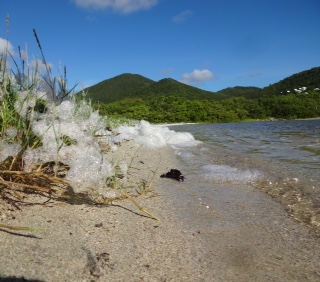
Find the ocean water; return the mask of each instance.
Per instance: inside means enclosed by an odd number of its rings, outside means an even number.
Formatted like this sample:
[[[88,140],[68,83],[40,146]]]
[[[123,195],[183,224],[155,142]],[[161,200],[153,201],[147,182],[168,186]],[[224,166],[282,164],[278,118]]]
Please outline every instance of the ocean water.
[[[312,183],[318,190],[320,186],[320,120],[301,120],[296,121],[257,122],[245,123],[215,124],[203,124],[180,125],[172,126],[169,128],[178,131],[186,131],[192,133],[195,138],[203,142],[199,147],[178,149],[177,153],[180,158],[186,162],[190,161],[193,165],[198,164],[194,168],[213,180],[223,182],[223,181],[242,182],[253,181],[263,178],[272,180],[272,175],[276,175],[283,178],[293,178],[297,181]]]
[[[268,194],[276,201],[286,206],[297,219],[320,226],[320,172],[320,120],[297,120],[295,121],[281,121],[221,124],[190,124],[169,126],[173,130],[179,132],[190,132],[198,140],[203,142],[199,145],[192,147],[176,148],[176,153],[181,164],[181,171],[190,187],[193,187],[189,194],[202,195],[202,198],[210,199],[214,190],[218,187],[238,187],[248,186]]]

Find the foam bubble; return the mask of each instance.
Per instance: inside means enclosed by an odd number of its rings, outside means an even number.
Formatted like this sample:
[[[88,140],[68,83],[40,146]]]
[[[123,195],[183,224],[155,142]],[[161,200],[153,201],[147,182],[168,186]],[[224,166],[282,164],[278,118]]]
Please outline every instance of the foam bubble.
[[[49,111],[38,120],[33,122],[32,127],[33,132],[41,139],[42,143],[41,147],[34,149],[27,149],[23,156],[26,171],[31,171],[34,166],[39,163],[44,163],[52,161],[58,161],[70,167],[69,171],[66,174],[66,179],[71,182],[75,192],[83,192],[91,190],[98,187],[105,187],[106,179],[113,174],[113,168],[101,152],[99,146],[94,137],[94,132],[100,129],[103,123],[100,118],[97,112],[79,109],[74,101],[71,100],[63,102]],[[80,113],[85,113],[85,116],[81,116]]]
[[[231,167],[227,165],[219,165],[209,164],[211,165],[206,165],[202,167],[202,172],[204,176],[206,179],[221,183],[222,182],[244,183],[249,183],[254,182],[261,178],[262,174],[259,171],[255,170],[244,170],[233,167]]]
[[[46,93],[39,91],[19,91],[17,96],[17,100],[14,105],[14,108],[17,113],[22,117],[28,119],[32,118],[31,117],[30,113],[30,109],[34,108],[36,104],[37,99],[41,99],[42,100],[47,101],[47,97]]]
[[[15,157],[20,151],[21,150],[21,146],[18,143],[8,144],[3,140],[0,140],[0,162],[2,162],[6,160],[9,156]]]
[[[201,142],[195,140],[191,133],[185,132],[176,132],[164,126],[153,125],[146,121],[142,121],[134,126],[122,126],[117,130],[119,134],[115,139],[115,141],[120,142],[127,139],[130,140],[134,140],[137,144],[144,145],[151,148],[159,148],[163,147],[167,145],[176,146],[194,146]]]

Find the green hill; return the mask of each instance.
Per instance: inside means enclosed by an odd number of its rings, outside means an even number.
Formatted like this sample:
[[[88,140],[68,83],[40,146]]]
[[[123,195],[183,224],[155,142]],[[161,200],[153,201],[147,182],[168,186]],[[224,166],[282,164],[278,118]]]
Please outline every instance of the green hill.
[[[210,92],[181,83],[173,79],[168,78],[155,82],[138,74],[123,74],[101,82],[85,89],[88,95],[96,104],[97,102],[106,104],[121,100],[128,98],[140,98],[146,100],[162,96],[172,96],[183,97],[190,100],[206,100],[204,99],[212,100],[218,98],[214,92]]]
[[[154,83],[150,84],[149,85],[131,92],[129,96],[131,98],[137,98],[150,99],[162,96],[170,96],[181,97],[185,98],[189,100],[214,100],[215,92],[210,92],[194,87],[181,83],[173,79],[167,78]]]
[[[87,94],[93,101],[95,103],[110,103],[124,99],[128,97],[131,92],[137,89],[142,88],[155,82],[152,80],[137,74],[132,74],[126,73],[103,81],[99,83],[85,89],[84,90]]]
[[[320,91],[314,88],[320,88],[320,68],[313,69],[296,74],[262,89],[255,87],[238,87],[227,88],[215,93],[202,90],[179,82],[169,78],[154,82],[146,79],[147,83],[140,87],[139,83],[132,83],[133,80],[145,81],[143,77],[136,75],[126,74],[101,83],[102,93],[111,93],[115,91],[109,87],[120,79],[118,96],[112,97],[120,99],[111,103],[105,102],[110,97],[99,97],[100,104],[94,106],[101,114],[113,117],[121,117],[136,120],[146,120],[154,123],[195,122],[207,122],[212,123],[235,122],[246,120],[295,119],[300,118],[314,118],[320,116]],[[96,94],[93,87],[88,90],[93,98]],[[295,90],[303,87],[303,91],[293,91]]]
[[[255,87],[247,87],[237,86],[235,87],[231,87],[221,90],[217,92],[223,99],[226,99],[234,97],[244,97],[249,99],[258,98],[262,96],[263,91],[261,88]]]
[[[263,88],[263,92],[266,94],[277,95],[284,95],[288,93],[290,93],[286,91],[290,91],[291,93],[295,93],[294,89],[298,89],[302,87],[306,87],[308,91],[309,90],[313,90],[316,88],[320,88],[320,67],[316,67],[309,70],[303,71],[299,73],[295,74],[280,81],[267,87]]]
[[[243,97],[250,100],[270,96],[279,96],[291,93],[295,93],[293,89],[298,89],[301,87],[307,87],[307,90],[312,90],[316,88],[320,88],[320,67],[316,67],[293,75],[267,87],[263,88],[253,87],[245,87],[239,86],[226,88],[217,92],[211,92],[187,85],[170,78],[163,79],[157,82],[137,74],[132,74],[126,73],[101,82],[85,89],[94,103],[100,103],[107,104],[129,98],[138,98],[144,100],[148,100],[163,96],[173,96],[187,99],[191,101],[198,100],[212,100],[219,101],[237,97]]]

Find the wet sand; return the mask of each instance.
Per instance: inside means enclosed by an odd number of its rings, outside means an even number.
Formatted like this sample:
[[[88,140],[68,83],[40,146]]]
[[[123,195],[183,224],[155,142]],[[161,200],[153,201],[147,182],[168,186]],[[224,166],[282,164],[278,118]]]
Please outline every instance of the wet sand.
[[[320,239],[311,228],[291,218],[283,206],[264,193],[247,186],[238,187],[218,185],[212,190],[212,197],[203,199],[200,192],[195,194],[188,181],[180,182],[158,177],[172,168],[179,168],[179,164],[170,147],[155,151],[143,148],[139,149],[130,145],[120,149],[116,156],[133,158],[131,178],[136,179],[150,179],[150,171],[156,171],[156,181],[153,186],[154,192],[138,199],[139,204],[162,221],[150,219],[128,200],[115,203],[111,206],[99,206],[55,202],[51,207],[33,206],[25,208],[21,211],[7,212],[7,217],[2,219],[1,224],[41,228],[43,232],[24,232],[0,230],[0,273],[1,281],[61,281],[320,281],[319,259],[320,255]]]

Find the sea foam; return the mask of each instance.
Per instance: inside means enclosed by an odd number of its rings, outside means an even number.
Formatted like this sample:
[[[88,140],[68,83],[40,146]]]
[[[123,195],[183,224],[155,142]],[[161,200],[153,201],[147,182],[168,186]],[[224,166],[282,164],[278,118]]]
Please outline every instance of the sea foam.
[[[205,178],[219,183],[228,182],[237,183],[241,183],[246,184],[254,182],[260,179],[262,176],[261,172],[260,172],[256,170],[245,170],[233,167],[226,165],[217,165],[212,164],[208,165],[204,165],[202,168],[202,173]]]
[[[106,158],[100,147],[101,140],[114,151],[125,141],[129,140],[152,149],[157,149],[166,146],[193,146],[199,144],[189,132],[176,132],[166,127],[153,125],[146,121],[141,121],[132,126],[121,126],[110,131],[106,127],[108,117],[103,117],[87,103],[83,101],[77,103],[72,98],[64,101],[58,105],[53,104],[44,92],[34,91],[24,92],[19,92],[18,98],[15,104],[15,109],[22,118],[29,120],[33,132],[41,141],[41,146],[34,148],[27,148],[22,156],[25,171],[31,172],[38,166],[49,162],[62,163],[70,168],[66,172],[66,178],[71,184],[75,192],[86,192],[94,190],[98,193],[103,194],[106,187],[107,179],[114,175],[115,168]],[[15,156],[22,149],[18,143],[10,144],[3,139],[0,144],[0,161],[4,160],[9,156]],[[40,113],[34,110],[38,98],[46,102],[46,111]],[[126,173],[128,164],[121,164],[122,170]],[[8,136],[13,136],[17,133],[8,131]]]
[[[167,145],[176,146],[194,146],[201,142],[196,140],[191,133],[185,132],[176,132],[172,130],[165,126],[153,125],[146,121],[143,120],[134,126],[122,126],[116,131],[120,134],[113,139],[113,140],[118,142],[122,142],[127,139],[130,140],[134,140],[137,144],[144,145],[150,148],[159,148],[163,147]]]

